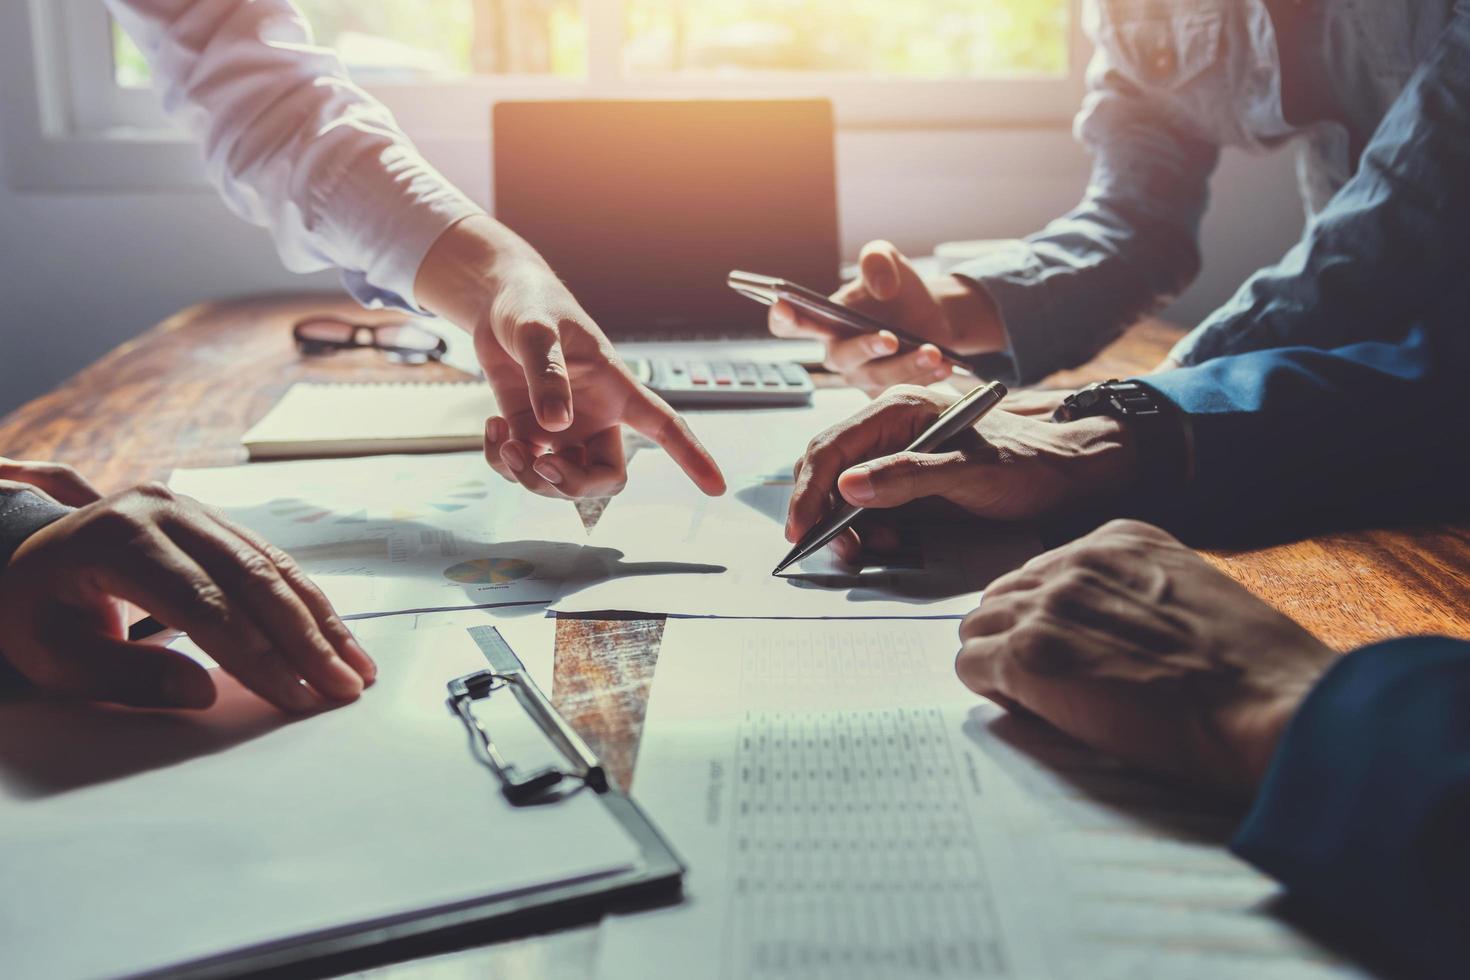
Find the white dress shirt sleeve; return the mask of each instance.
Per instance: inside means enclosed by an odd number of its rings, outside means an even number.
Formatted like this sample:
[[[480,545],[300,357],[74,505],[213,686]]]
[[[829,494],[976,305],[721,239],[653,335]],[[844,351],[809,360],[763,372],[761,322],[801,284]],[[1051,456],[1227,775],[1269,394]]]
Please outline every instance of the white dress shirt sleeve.
[[[145,54],[168,114],[203,144],[209,176],[236,214],[271,231],[285,266],[298,273],[338,267],[350,292],[365,305],[417,309],[413,287],[422,260],[435,241],[456,221],[484,212],[423,159],[383,105],[351,82],[336,54],[315,44],[311,29],[290,0],[104,0],[114,16]]]

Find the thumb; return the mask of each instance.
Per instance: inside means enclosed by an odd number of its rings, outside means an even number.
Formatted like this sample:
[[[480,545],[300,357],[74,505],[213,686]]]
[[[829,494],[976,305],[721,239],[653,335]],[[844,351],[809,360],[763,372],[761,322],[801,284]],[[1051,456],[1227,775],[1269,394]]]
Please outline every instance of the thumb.
[[[217,696],[213,681],[206,669],[182,654],[159,646],[131,643],[104,637],[70,642],[67,660],[77,679],[67,693],[96,700],[143,708],[208,708]]]
[[[962,453],[951,453],[938,455],[904,452],[863,463],[847,470],[838,477],[838,490],[849,504],[871,508],[893,508],[928,496],[945,496],[955,484],[967,462]]]
[[[514,355],[523,370],[530,401],[538,424],[550,433],[566,430],[573,422],[572,395],[567,367],[558,329],[548,322],[533,320],[518,325],[514,337]]]
[[[863,247],[859,262],[864,289],[877,301],[886,302],[893,300],[900,293],[902,254],[896,246],[886,241],[874,241]]]

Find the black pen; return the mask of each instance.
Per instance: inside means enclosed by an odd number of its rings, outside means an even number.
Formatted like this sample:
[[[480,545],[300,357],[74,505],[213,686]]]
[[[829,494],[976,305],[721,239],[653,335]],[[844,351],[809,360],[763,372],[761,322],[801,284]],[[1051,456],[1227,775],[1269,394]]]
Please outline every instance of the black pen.
[[[955,437],[977,423],[1000,403],[1007,393],[1007,388],[998,382],[976,387],[943,412],[905,451],[919,453],[934,452]],[[827,544],[858,517],[865,508],[844,504],[812,528],[773,571],[773,575],[778,575],[791,565],[808,557]]]

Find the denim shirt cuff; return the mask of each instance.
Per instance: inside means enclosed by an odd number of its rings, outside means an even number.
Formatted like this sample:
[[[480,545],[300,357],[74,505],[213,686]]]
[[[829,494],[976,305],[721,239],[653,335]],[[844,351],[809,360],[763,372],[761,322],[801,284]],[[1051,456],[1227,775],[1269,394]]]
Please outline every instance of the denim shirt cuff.
[[[1050,307],[1045,289],[1041,287],[1042,268],[1029,244],[1019,240],[993,242],[993,249],[982,256],[965,261],[951,270],[951,274],[985,290],[997,308],[1008,343],[1007,354],[1011,364],[1011,377],[1000,379],[1017,384],[1031,384],[1051,373],[1058,357],[1039,327],[1050,320]]]
[[[1183,337],[1171,348],[1168,357],[1181,366],[1192,366],[1208,358],[1200,350],[1203,338],[1202,333],[1202,328],[1194,328]]]

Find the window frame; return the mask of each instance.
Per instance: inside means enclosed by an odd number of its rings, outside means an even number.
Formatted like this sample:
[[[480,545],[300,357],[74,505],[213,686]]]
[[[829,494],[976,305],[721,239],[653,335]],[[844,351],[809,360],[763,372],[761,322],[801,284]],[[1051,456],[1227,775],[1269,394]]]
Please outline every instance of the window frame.
[[[554,79],[532,76],[484,76],[409,84],[365,84],[366,88],[393,111],[406,132],[432,156],[487,147],[490,111],[495,101],[556,98],[827,97],[834,103],[839,129],[846,131],[1059,128],[1068,126],[1081,101],[1090,46],[1081,28],[1081,0],[1068,0],[1067,76],[952,80],[890,79],[831,74],[765,73],[745,79],[691,74],[629,78],[622,71],[623,23],[621,2],[585,0],[588,35],[588,72],[583,79]],[[196,152],[168,122],[151,91],[116,85],[111,19],[100,0],[19,0],[0,12],[0,81],[8,91],[35,93],[33,98],[5,99],[3,124],[10,183],[21,190],[179,190],[206,183]],[[484,121],[466,128],[465,119]]]

